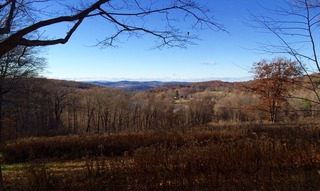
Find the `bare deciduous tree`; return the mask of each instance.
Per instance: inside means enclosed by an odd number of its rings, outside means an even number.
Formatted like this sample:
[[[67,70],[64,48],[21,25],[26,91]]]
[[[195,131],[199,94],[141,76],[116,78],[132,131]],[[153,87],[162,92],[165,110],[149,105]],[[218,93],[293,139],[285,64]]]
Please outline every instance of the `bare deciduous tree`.
[[[4,99],[6,94],[16,89],[17,87],[17,79],[25,78],[36,75],[39,70],[43,68],[45,63],[44,59],[36,56],[36,52],[33,48],[17,46],[12,49],[4,54],[0,58],[0,143],[2,143],[2,136],[4,113],[4,105],[7,100]],[[0,168],[0,190],[3,190],[3,180],[2,176],[1,167]]]
[[[316,99],[310,101],[320,104],[320,97],[318,87],[314,82],[318,80],[318,75],[312,75],[316,72],[320,72],[320,68],[318,54],[318,43],[319,41],[317,33],[319,33],[320,15],[320,1],[316,0],[284,0],[285,5],[274,9],[266,9],[268,14],[259,16],[253,16],[255,22],[259,24],[257,26],[272,33],[278,39],[278,43],[274,42],[262,43],[259,49],[265,52],[273,54],[286,54],[292,56],[300,65],[308,79],[308,84],[305,84],[305,87],[315,93]],[[304,97],[299,99],[305,99]]]
[[[86,1],[82,0],[61,2],[62,1],[48,0],[37,1],[31,0],[0,0],[0,36],[2,37],[0,43],[0,57],[15,47],[20,45],[27,46],[43,46],[67,43],[73,34],[84,21],[89,18],[102,18],[108,28],[105,34],[105,38],[100,40],[99,45],[104,46],[113,46],[122,34],[139,37],[144,34],[148,34],[158,39],[158,47],[165,46],[172,46],[184,47],[198,37],[193,31],[207,29],[225,31],[223,26],[215,21],[211,14],[211,11],[205,7],[192,0],[180,0],[160,1],[146,0],[148,1],[136,0],[125,1],[123,0],[116,1],[104,0]],[[61,37],[53,37],[47,36],[46,29],[52,26],[65,25],[66,25],[65,35]]]
[[[45,65],[45,59],[37,56],[37,51],[33,48],[18,46],[13,49],[5,54],[0,58],[0,139],[1,137],[1,132],[3,124],[2,121],[4,113],[3,110],[3,105],[5,101],[4,99],[4,95],[18,87],[17,86],[18,80],[22,78],[31,77],[37,75],[38,72],[42,70]]]

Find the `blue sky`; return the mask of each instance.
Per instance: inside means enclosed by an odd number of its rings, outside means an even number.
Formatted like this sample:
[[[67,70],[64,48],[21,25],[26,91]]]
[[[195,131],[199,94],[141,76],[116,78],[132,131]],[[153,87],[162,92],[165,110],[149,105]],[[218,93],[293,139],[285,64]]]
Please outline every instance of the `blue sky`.
[[[132,38],[127,41],[126,37],[116,48],[108,48],[102,49],[93,46],[97,41],[103,37],[103,31],[108,30],[100,25],[98,20],[88,19],[76,32],[67,44],[51,46],[46,49],[46,56],[48,60],[48,66],[47,71],[44,75],[49,78],[75,80],[107,80],[111,81],[128,80],[151,81],[149,80],[172,81],[205,81],[212,80],[237,81],[248,80],[252,74],[249,71],[253,63],[265,58],[270,58],[271,55],[262,54],[254,50],[258,46],[258,42],[272,41],[272,35],[260,32],[256,29],[247,25],[246,23],[250,17],[249,12],[255,14],[259,14],[265,11],[260,5],[271,8],[275,6],[279,6],[280,1],[274,0],[265,1],[261,0],[209,0],[204,1],[214,12],[215,18],[226,27],[229,33],[210,31],[208,30],[199,32],[200,41],[195,41],[198,45],[190,45],[187,49],[174,48],[150,49],[155,46],[155,39],[148,36],[138,39]],[[54,31],[61,31],[58,26]]]

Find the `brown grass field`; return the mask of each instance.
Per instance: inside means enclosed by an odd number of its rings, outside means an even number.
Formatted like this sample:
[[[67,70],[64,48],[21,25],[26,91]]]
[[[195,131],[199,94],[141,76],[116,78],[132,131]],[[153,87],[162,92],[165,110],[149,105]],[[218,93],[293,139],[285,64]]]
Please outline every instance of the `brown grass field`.
[[[21,139],[9,142],[2,147],[4,161],[2,166],[5,183],[7,190],[320,190],[320,129],[318,125],[312,124],[294,124],[267,125],[208,125],[186,130],[157,131],[108,135],[77,135]]]

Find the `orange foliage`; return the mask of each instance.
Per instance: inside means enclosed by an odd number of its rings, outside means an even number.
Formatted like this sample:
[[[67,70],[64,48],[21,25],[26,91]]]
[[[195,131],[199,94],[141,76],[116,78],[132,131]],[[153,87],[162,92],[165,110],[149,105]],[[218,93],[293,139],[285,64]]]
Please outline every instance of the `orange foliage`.
[[[276,122],[278,113],[280,109],[287,105],[287,97],[288,99],[290,89],[292,89],[294,84],[298,82],[294,79],[302,75],[302,71],[297,62],[284,58],[280,57],[274,59],[270,61],[266,60],[262,60],[254,65],[252,69],[255,75],[255,79],[249,88],[252,92],[260,96],[260,104],[255,107],[269,114],[271,122]]]

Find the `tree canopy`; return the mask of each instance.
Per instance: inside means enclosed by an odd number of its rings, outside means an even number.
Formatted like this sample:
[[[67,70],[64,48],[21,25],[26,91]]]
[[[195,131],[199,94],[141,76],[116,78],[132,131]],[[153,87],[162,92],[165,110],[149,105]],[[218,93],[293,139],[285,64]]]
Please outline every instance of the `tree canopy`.
[[[254,64],[252,71],[255,75],[254,80],[251,86],[247,88],[254,93],[260,96],[260,104],[254,107],[265,112],[269,114],[270,118],[270,121],[275,122],[277,121],[278,111],[282,108],[287,104],[287,100],[289,96],[290,91],[293,87],[293,85],[299,81],[294,78],[301,76],[302,71],[297,62],[292,60],[279,57],[281,58],[276,58],[270,61],[264,59]]]

